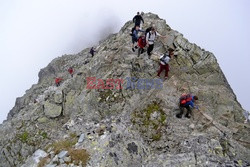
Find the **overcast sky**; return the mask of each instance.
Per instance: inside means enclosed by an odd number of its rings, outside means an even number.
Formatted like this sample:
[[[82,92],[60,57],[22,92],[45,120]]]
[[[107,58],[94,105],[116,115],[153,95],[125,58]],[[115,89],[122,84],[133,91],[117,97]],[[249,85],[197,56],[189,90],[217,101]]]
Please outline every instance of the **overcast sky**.
[[[78,53],[85,48],[94,44],[108,32],[118,32],[125,22],[132,19],[137,11],[150,12],[155,13],[165,20],[170,27],[182,33],[190,42],[195,43],[205,49],[214,53],[223,71],[244,109],[250,110],[250,102],[249,98],[250,92],[250,56],[248,50],[250,47],[250,0],[201,0],[158,0],[150,1],[146,0],[142,1],[126,0],[121,1],[115,0],[107,0],[103,1],[97,0],[86,1],[82,0],[0,0],[0,54],[1,58],[0,73],[0,123],[5,119],[10,109],[14,106],[16,97],[22,96],[31,85],[37,83],[39,70],[44,67],[53,59],[64,54]]]

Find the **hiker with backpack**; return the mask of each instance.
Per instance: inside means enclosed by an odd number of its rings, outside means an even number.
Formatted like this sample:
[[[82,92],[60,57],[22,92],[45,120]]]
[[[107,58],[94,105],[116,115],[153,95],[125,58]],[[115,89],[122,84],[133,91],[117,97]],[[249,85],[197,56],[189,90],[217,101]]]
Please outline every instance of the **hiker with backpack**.
[[[149,60],[151,56],[151,52],[152,52],[154,47],[154,43],[156,36],[163,37],[161,38],[166,38],[166,36],[164,36],[158,33],[154,27],[150,27],[146,29],[146,36],[147,48],[148,46],[147,51],[148,56]]]
[[[140,55],[141,54],[144,52],[144,47],[145,49],[147,42],[146,44],[146,39],[144,34],[142,34],[139,38],[137,44],[139,48],[138,51],[138,58]]]
[[[135,26],[135,28],[132,28],[132,36],[131,34],[132,38],[132,51],[135,52],[135,49],[139,48],[137,46],[137,45],[135,47],[135,42],[137,44],[137,42],[139,37],[138,33],[139,35],[139,32],[144,32],[144,31],[139,29],[139,26]]]
[[[192,109],[193,108],[195,107],[194,103],[195,103],[197,99],[198,101],[198,97],[196,96],[191,95],[193,94],[184,94],[180,97],[179,101],[180,113],[175,116],[178,118],[182,118],[183,112],[184,114],[184,109],[188,110],[187,111],[187,114],[186,112],[185,117],[189,118],[191,117]],[[196,109],[198,109],[198,106],[196,106]]]
[[[93,49],[95,48],[93,46],[90,50],[90,52],[89,52],[92,56],[93,57],[95,52],[97,52]]]
[[[64,79],[60,77],[56,77],[58,78],[55,78],[55,83],[57,87],[60,86],[60,85],[63,80]]]
[[[138,11],[137,14],[137,15],[133,17],[133,23],[135,23],[135,27],[138,26],[140,27],[141,21],[144,25],[144,21],[142,17]]]
[[[174,54],[173,49],[169,49],[167,52],[160,57],[160,61],[159,65],[160,63],[160,68],[157,75],[159,78],[161,73],[164,69],[165,71],[165,79],[169,78],[168,77],[168,73],[170,69],[169,64],[169,62],[171,58]]]

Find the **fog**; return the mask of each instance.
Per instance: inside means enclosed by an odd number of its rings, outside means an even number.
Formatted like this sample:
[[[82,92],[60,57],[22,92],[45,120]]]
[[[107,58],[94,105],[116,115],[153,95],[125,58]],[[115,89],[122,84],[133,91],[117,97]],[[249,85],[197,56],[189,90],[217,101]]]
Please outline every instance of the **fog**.
[[[78,53],[85,48],[97,44],[98,41],[110,33],[118,32],[120,28],[124,25],[126,21],[131,20],[137,11],[150,12],[158,14],[163,19],[174,29],[182,33],[190,42],[195,43],[205,49],[214,53],[223,71],[244,109],[250,110],[250,104],[248,98],[250,91],[249,87],[250,83],[249,72],[250,72],[248,48],[250,48],[250,25],[249,23],[250,13],[248,9],[250,5],[250,1],[246,0],[220,0],[219,2],[215,0],[177,0],[173,1],[165,0],[136,2],[132,0],[122,1],[111,0],[103,1],[94,0],[90,1],[74,0],[39,0],[35,1],[29,0],[1,0],[0,5],[0,53],[1,59],[0,74],[1,78],[0,87],[0,106],[1,110],[0,117],[0,123],[5,119],[10,109],[14,106],[16,97],[22,96],[31,85],[37,83],[39,70],[45,67],[53,59],[64,54]]]

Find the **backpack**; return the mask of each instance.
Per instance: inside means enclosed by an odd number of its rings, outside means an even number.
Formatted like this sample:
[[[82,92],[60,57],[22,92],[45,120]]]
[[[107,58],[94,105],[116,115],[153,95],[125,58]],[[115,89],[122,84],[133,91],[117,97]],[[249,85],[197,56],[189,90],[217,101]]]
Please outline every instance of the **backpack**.
[[[153,27],[148,27],[145,32],[145,36],[146,36],[148,32],[149,34],[149,39],[151,35],[151,33],[150,32],[152,28]],[[156,36],[156,31],[155,34]]]
[[[163,63],[167,64],[165,61],[165,59],[168,55],[168,53],[165,53],[163,57],[160,58],[160,61],[165,62]]]
[[[140,45],[143,47],[147,46],[146,45],[146,38],[142,39],[141,35],[138,39],[139,46]]]
[[[180,97],[179,101],[181,106],[184,106],[188,101],[189,103],[192,99],[192,95],[190,94],[184,94]]]
[[[135,29],[135,27],[134,27],[131,29],[130,36],[133,36],[133,33]]]

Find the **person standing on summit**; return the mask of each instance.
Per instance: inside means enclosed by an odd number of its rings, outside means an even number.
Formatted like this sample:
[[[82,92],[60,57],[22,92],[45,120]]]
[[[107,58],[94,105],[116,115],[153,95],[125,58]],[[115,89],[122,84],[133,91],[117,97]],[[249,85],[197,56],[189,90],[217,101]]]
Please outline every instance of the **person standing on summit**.
[[[144,21],[142,17],[139,12],[137,12],[137,16],[136,14],[133,19],[133,23],[135,23],[135,27],[138,26],[139,26],[139,28],[142,21],[144,25]]]

